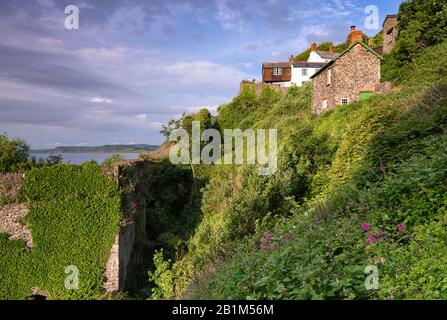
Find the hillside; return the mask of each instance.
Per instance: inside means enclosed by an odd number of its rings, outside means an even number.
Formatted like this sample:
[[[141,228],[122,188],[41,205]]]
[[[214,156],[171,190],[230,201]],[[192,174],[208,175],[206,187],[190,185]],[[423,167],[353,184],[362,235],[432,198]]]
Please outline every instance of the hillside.
[[[209,182],[203,189],[201,211],[203,218],[186,244],[188,250],[178,261],[164,260],[162,251],[155,258],[156,272],[150,275],[156,286],[152,298],[253,299],[403,299],[411,298],[438,299],[447,298],[447,230],[446,226],[447,202],[446,190],[447,176],[447,59],[445,55],[447,41],[425,49],[413,62],[402,63],[396,74],[396,54],[387,57],[383,65],[382,78],[395,81],[396,88],[391,92],[337,108],[318,117],[310,115],[310,85],[280,93],[267,88],[259,95],[247,88],[229,104],[221,106],[212,126],[219,128],[279,128],[279,169],[273,177],[261,177],[254,166],[215,166],[202,172]],[[365,268],[371,265],[379,268],[380,288],[370,291],[365,289]]]
[[[39,149],[29,151],[32,153],[40,154],[40,153],[44,154],[49,153],[53,154],[72,153],[131,153],[136,152],[151,151],[155,150],[159,147],[154,145],[138,144],[132,145],[114,145],[92,146],[62,146],[51,149]]]
[[[6,173],[0,184],[0,212],[10,219],[9,208],[24,208],[27,212],[5,226],[0,234],[0,299],[26,299],[41,294],[50,299],[259,299],[447,299],[447,54],[447,5],[435,0],[413,0],[403,2],[399,14],[399,36],[395,48],[382,62],[381,78],[394,84],[392,91],[336,107],[316,116],[311,113],[312,83],[279,92],[267,86],[259,92],[247,84],[231,102],[219,107],[217,117],[204,108],[195,114],[187,115],[163,128],[165,136],[172,129],[182,128],[191,134],[193,121],[200,121],[200,130],[211,128],[222,134],[225,129],[278,129],[278,168],[272,176],[259,175],[259,165],[213,164],[175,164],[167,159],[172,143],[164,143],[159,150],[142,156],[140,161],[119,161],[100,166],[94,163],[80,165],[48,164],[28,170],[23,174]],[[130,255],[129,262],[114,269],[126,273],[124,294],[104,294],[105,271],[116,242],[130,225],[135,239],[118,243],[118,256]],[[67,290],[65,267],[73,265],[79,268],[81,279],[78,290]],[[372,284],[370,271],[377,272],[377,286],[367,287],[365,283]],[[13,237],[13,232],[27,230],[28,237]]]

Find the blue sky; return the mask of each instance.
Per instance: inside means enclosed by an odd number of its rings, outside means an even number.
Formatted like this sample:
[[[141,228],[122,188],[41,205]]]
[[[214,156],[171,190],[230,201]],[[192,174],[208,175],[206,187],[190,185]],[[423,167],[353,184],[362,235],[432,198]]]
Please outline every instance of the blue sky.
[[[345,41],[351,24],[372,36],[381,30],[365,29],[365,7],[375,5],[379,8],[380,25],[387,14],[397,13],[401,0],[366,1],[360,0],[244,0],[176,0],[154,1],[130,0],[1,0],[0,6],[0,131],[6,131],[11,137],[22,137],[34,148],[47,148],[62,145],[88,145],[140,143],[159,144],[163,139],[159,132],[161,124],[186,112],[193,112],[204,106],[215,111],[218,105],[228,102],[237,92],[241,79],[260,79],[262,61],[286,61],[290,54],[296,54],[307,48],[313,42],[331,41],[337,43]],[[64,10],[68,4],[80,7],[80,29],[68,31],[64,27],[65,15]]]

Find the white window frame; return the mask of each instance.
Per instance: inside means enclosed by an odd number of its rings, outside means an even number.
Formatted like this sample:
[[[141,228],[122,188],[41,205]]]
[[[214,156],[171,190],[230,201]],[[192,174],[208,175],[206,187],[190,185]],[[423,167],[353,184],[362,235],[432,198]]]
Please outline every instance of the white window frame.
[[[332,84],[332,69],[328,69],[327,74],[327,78],[326,85],[328,85],[328,86]]]
[[[282,68],[275,68],[277,67],[273,68],[273,75],[276,76],[282,76],[283,72],[282,73]]]
[[[341,105],[345,105],[349,104],[349,99],[347,98],[341,98]],[[346,103],[343,102],[346,101]]]
[[[308,75],[308,69],[307,68],[303,68],[302,71],[302,76],[303,76],[307,77]]]
[[[322,102],[322,109],[325,110],[328,108],[328,101],[327,99],[323,99]]]

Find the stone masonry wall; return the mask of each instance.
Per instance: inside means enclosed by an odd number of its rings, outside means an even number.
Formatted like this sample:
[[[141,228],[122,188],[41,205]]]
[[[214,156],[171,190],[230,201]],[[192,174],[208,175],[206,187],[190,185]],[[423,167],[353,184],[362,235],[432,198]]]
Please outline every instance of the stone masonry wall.
[[[327,110],[341,104],[341,98],[347,98],[349,103],[359,99],[361,92],[376,92],[376,86],[380,84],[380,66],[381,62],[379,58],[364,48],[362,45],[358,44],[347,53],[333,63],[334,64],[313,79],[313,86],[312,109],[314,114],[319,115],[323,110],[323,100],[327,98]],[[327,86],[327,80],[329,69],[332,74],[331,84]]]
[[[398,18],[396,17],[388,17],[385,22],[383,26],[383,53],[386,54],[390,52],[393,48],[395,44],[398,35],[398,31],[397,27],[398,23]],[[388,31],[391,29],[393,29],[391,36],[391,38],[389,38]]]
[[[135,224],[136,206],[136,200],[134,192],[132,188],[127,191],[127,181],[123,179],[121,167],[119,164],[111,168],[106,168],[103,170],[104,174],[113,177],[118,183],[120,188],[123,193],[122,198],[124,211],[122,213],[122,219],[120,232],[116,235],[106,267],[105,275],[106,281],[103,285],[103,288],[108,292],[119,292],[124,290],[127,275],[127,271],[135,243],[135,232],[136,228]]]
[[[135,242],[135,221],[128,221],[126,225],[121,227],[120,233],[115,238],[106,267],[105,276],[107,281],[103,284],[103,288],[108,292],[119,292],[123,290],[125,285],[127,274],[127,270]]]
[[[4,174],[0,174],[0,198],[15,198],[17,194],[17,193],[21,186],[24,178],[24,175],[19,173],[8,173]]]

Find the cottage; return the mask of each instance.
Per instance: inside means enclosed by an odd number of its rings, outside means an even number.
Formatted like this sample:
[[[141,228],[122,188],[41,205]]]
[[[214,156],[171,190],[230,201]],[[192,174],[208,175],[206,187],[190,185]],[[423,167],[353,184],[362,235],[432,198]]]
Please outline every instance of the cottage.
[[[336,58],[338,54],[334,52],[334,48],[332,47],[327,51],[321,51],[317,50],[317,45],[318,44],[314,43],[311,46],[310,51],[311,51],[308,59],[307,62],[316,63],[325,63],[325,64],[331,61]]]
[[[310,77],[316,73],[328,63],[337,57],[337,55],[331,47],[329,51],[317,51],[317,43],[312,43],[310,50],[311,51],[307,61],[302,61],[294,62],[294,57],[291,55],[288,62],[267,62],[263,63],[262,68],[263,83],[285,88],[292,86],[290,85],[302,86],[305,82],[310,80]]]
[[[318,44],[314,43],[311,45],[309,58],[305,61],[299,61],[292,64],[292,72],[291,83],[299,87],[303,85],[307,81],[309,81],[311,77],[328,63],[337,57],[332,46],[329,51],[317,51],[317,45]]]
[[[292,64],[292,74],[291,83],[299,87],[303,85],[306,81],[309,81],[311,76],[313,75],[326,65],[326,63],[308,62],[297,62]]]
[[[292,74],[291,70],[292,68],[292,62],[289,58],[289,62],[267,62],[263,63],[262,68],[262,73],[263,83],[277,86],[282,87],[289,87],[290,85]]]
[[[371,96],[377,91],[380,84],[380,67],[382,57],[365,44],[363,42],[363,32],[355,29],[355,26],[351,26],[351,32],[348,37],[349,48],[327,64],[311,77],[313,85],[312,107],[313,113],[317,115],[325,110],[333,108],[337,105],[342,105]]]

